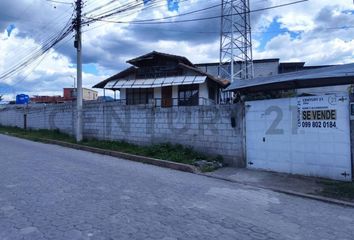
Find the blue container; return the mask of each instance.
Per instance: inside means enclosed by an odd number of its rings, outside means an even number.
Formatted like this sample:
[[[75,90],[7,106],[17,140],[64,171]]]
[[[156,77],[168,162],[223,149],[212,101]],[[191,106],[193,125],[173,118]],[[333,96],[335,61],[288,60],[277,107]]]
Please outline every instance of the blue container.
[[[20,94],[16,96],[16,104],[28,104],[30,99],[28,95],[24,94]]]

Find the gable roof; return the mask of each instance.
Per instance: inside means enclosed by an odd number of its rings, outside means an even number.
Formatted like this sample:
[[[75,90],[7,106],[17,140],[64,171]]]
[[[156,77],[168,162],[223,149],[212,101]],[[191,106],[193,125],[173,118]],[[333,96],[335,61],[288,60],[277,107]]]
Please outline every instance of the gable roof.
[[[270,90],[282,90],[302,88],[306,88],[339,85],[352,84],[354,79],[354,63],[350,63],[352,64],[347,64],[306,70],[276,75],[275,76],[263,77],[245,80],[239,80],[232,83],[226,90],[231,91],[256,92]]]
[[[132,67],[134,66],[130,67],[120,72],[119,73],[112,76],[105,80],[100,82],[92,87],[95,88],[104,88],[108,82],[113,81],[111,80],[115,80],[130,74],[131,73],[133,73],[136,69],[136,67]]]
[[[126,81],[124,82],[130,81],[128,77],[130,75],[136,73],[139,68],[138,62],[143,61],[148,61],[153,59],[156,57],[168,58],[176,60],[178,68],[188,70],[194,72],[195,75],[191,76],[183,76],[188,78],[190,80],[193,76],[198,78],[200,82],[200,77],[204,77],[204,82],[207,78],[215,82],[223,88],[227,87],[230,83],[227,79],[221,79],[214,76],[201,70],[191,63],[187,58],[180,56],[156,52],[154,51],[144,55],[133,59],[126,62],[131,64],[135,64],[135,66],[130,67],[124,70],[93,86],[93,88],[99,88],[114,89],[110,87],[117,85],[118,81]],[[186,81],[188,82],[195,83],[195,78],[193,81]],[[132,79],[132,81],[136,81],[139,79]],[[154,77],[155,80],[159,79],[158,77]],[[174,76],[177,77],[182,77],[180,76]],[[153,79],[149,79],[150,81]],[[114,88],[115,89],[119,88]]]
[[[186,65],[194,66],[186,57],[175,55],[163,53],[155,51],[149,53],[138,57],[127,61],[127,63],[129,63],[135,66],[139,66],[140,65],[139,63],[147,60],[151,60],[157,57],[163,58],[167,58],[175,60],[181,63],[188,64]]]
[[[203,71],[200,69],[196,67],[192,67],[184,64],[182,63],[178,64],[183,68],[188,69],[204,76],[207,76],[210,80],[214,81],[224,87],[228,86],[230,83],[230,81],[228,80],[215,77],[212,75]]]
[[[103,88],[110,89],[112,88],[106,87],[109,83],[113,82],[114,88],[118,88],[118,82],[124,82],[124,88],[131,85],[131,86],[138,84],[140,87],[145,85],[150,87],[156,87],[158,86],[151,83],[157,82],[161,82],[162,78],[148,79],[134,79],[130,80],[126,79],[127,75],[135,72],[139,68],[131,67],[93,86],[93,88]],[[215,82],[223,88],[227,87],[230,83],[228,80],[224,79],[217,78],[195,67],[189,66],[179,62],[178,66],[196,73],[196,75],[192,76],[175,76],[180,79],[178,80],[181,84],[188,84],[201,83],[208,79]],[[165,77],[162,82],[166,85],[165,83],[169,82],[171,80],[171,76],[169,80]],[[150,83],[145,84],[145,81]],[[132,84],[127,83],[132,81]],[[185,83],[185,81],[189,82],[190,83]],[[144,84],[141,84],[142,81]]]

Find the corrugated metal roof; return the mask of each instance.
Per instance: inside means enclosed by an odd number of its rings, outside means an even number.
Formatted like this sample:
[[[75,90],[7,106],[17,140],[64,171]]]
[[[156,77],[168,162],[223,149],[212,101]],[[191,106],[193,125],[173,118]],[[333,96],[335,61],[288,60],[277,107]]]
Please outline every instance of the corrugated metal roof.
[[[225,91],[247,91],[252,92],[270,90],[290,89],[315,87],[324,86],[338,85],[349,84],[354,82],[354,63],[350,63],[352,64],[347,64],[334,66],[315,69],[294,72],[272,76],[266,77],[262,77],[246,80],[238,80],[233,82]]]
[[[205,82],[207,78],[207,76],[177,76],[173,77],[169,77],[152,79],[147,79],[125,80],[126,79],[113,80],[111,81],[106,84],[105,89],[113,89],[136,88],[153,88],[167,86],[181,85],[196,84],[200,84]]]

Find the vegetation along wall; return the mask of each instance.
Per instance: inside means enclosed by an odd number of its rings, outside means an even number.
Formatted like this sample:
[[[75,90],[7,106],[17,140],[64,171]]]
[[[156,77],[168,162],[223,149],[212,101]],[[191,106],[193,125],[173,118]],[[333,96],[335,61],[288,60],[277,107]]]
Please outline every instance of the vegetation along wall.
[[[164,108],[149,106],[130,106],[120,105],[117,101],[107,103],[84,103],[84,137],[108,140],[122,140],[141,145],[146,145],[158,143],[174,143],[192,147],[196,150],[205,153],[223,156],[226,162],[233,166],[244,166],[243,145],[243,105],[225,105],[182,107]],[[0,124],[6,126],[16,126],[21,128],[58,130],[72,135],[75,131],[75,104],[46,105],[10,106],[0,109]]]

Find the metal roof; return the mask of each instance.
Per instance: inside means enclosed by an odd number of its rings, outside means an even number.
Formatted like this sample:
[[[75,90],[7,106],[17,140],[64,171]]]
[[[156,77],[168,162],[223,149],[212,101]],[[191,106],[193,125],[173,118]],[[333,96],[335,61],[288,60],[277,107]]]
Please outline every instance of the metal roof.
[[[349,64],[339,65],[334,66],[300,71],[282,74],[266,77],[262,77],[246,80],[238,80],[233,82],[225,91],[232,91],[255,92],[269,90],[281,90],[301,88],[305,88],[327,86],[350,84],[354,83],[354,63]]]
[[[178,76],[174,77],[157,78],[153,79],[145,79],[127,80],[123,79],[113,80],[107,83],[105,87],[103,88],[108,89],[114,89],[137,88],[153,88],[160,87],[177,85],[200,84],[205,82],[207,78],[207,76]]]
[[[188,65],[194,66],[186,57],[175,55],[154,51],[149,53],[138,57],[127,61],[127,63],[129,63],[135,66],[138,66],[143,65],[141,62],[154,60],[152,59],[157,58],[166,58],[175,60]]]
[[[138,68],[132,67],[125,70],[93,86],[93,88],[109,89],[112,90],[122,88],[142,88],[170,86],[175,85],[180,85],[195,84],[204,83],[208,79],[212,80],[224,88],[229,85],[229,81],[224,79],[220,79],[213,76],[195,67],[186,65],[180,62],[177,66],[187,70],[189,70],[197,75],[188,75],[168,77],[136,79],[134,75],[132,78]],[[167,79],[173,79],[171,81]]]
[[[278,58],[270,58],[268,59],[257,59],[253,60],[253,63],[263,63],[274,62],[278,62],[281,60]],[[198,67],[207,66],[219,66],[220,64],[220,62],[214,62],[210,63],[203,63],[193,64]],[[235,63],[240,64],[244,63],[241,61],[236,61]]]

